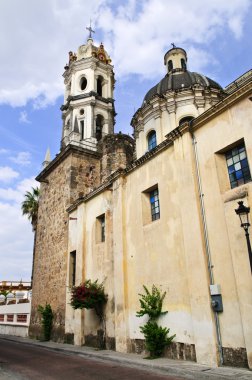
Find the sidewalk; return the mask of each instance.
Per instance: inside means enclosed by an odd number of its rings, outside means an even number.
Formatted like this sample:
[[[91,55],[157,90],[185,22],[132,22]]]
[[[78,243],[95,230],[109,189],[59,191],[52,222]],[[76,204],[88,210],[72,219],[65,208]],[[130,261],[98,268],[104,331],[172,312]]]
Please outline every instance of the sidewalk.
[[[25,344],[42,347],[53,350],[69,354],[76,354],[84,357],[96,359],[97,360],[108,361],[132,367],[161,372],[168,375],[180,377],[185,379],[206,380],[204,379],[215,380],[227,379],[240,380],[252,380],[252,371],[244,369],[229,367],[223,367],[213,368],[186,361],[174,360],[163,358],[152,360],[145,360],[142,355],[134,354],[126,354],[108,350],[97,350],[93,348],[84,346],[75,346],[68,344],[64,344],[52,342],[41,342],[27,338],[5,335],[0,335],[0,339],[13,341]]]

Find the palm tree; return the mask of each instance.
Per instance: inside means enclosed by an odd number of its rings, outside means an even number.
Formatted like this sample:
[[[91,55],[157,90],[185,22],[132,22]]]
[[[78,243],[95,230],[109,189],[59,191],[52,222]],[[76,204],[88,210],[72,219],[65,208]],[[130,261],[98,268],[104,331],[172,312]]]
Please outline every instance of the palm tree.
[[[34,188],[32,186],[32,191],[27,191],[25,195],[25,200],[22,202],[21,207],[23,214],[23,215],[27,215],[29,220],[30,220],[34,231],[36,230],[37,219],[38,213],[38,204],[39,199],[40,191],[38,187]]]
[[[39,199],[40,191],[38,187],[34,188],[32,186],[32,191],[27,191],[25,195],[25,200],[22,202],[21,207],[23,215],[27,215],[29,220],[31,221],[32,226],[34,233],[33,255],[32,262],[31,284],[31,288],[33,284],[34,265],[35,253],[36,237],[36,233],[37,221],[38,213]]]

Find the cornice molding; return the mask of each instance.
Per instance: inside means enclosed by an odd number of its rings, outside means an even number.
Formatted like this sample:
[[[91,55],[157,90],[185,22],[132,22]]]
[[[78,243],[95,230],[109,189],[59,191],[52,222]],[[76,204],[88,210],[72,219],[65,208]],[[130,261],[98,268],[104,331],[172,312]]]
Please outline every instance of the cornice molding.
[[[225,98],[214,105],[191,122],[191,126],[192,130],[196,130],[198,128],[202,126],[210,120],[215,117],[222,112],[223,112],[242,99],[252,94],[252,81],[249,81],[251,82],[245,84],[245,85],[233,92]]]
[[[44,182],[44,181],[49,174],[62,162],[71,154],[83,154],[93,156],[100,158],[101,154],[96,151],[92,151],[75,145],[69,144],[58,154],[56,156],[38,175],[35,179],[39,182]]]

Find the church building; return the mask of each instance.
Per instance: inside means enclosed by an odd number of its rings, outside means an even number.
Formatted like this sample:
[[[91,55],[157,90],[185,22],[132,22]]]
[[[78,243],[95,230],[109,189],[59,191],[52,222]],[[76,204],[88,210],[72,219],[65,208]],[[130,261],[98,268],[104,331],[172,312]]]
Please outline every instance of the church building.
[[[41,188],[34,252],[33,291],[30,337],[41,337],[40,315],[37,310],[38,305],[51,304],[54,314],[53,340],[81,345],[85,344],[95,346],[99,338],[100,323],[93,310],[75,310],[70,306],[71,288],[89,279],[103,282],[108,298],[105,310],[106,324],[106,347],[121,352],[141,352],[144,348],[144,338],[139,329],[146,319],[135,317],[139,307],[139,293],[143,293],[143,285],[150,289],[153,284],[166,293],[162,309],[169,312],[160,318],[160,325],[170,328],[170,333],[177,335],[164,354],[170,358],[195,361],[209,366],[228,365],[252,368],[252,257],[248,233],[249,221],[242,224],[235,210],[249,212],[252,205],[252,69],[224,88],[203,74],[187,71],[187,51],[174,45],[164,56],[165,76],[146,93],[141,106],[132,117],[133,138],[122,133],[114,133],[115,111],[113,94],[115,82],[112,62],[102,43],[96,47],[90,33],[85,45],[79,47],[77,53],[70,52],[64,75],[65,90],[64,103],[61,108],[63,121],[60,153],[52,160],[48,151],[41,173],[37,177]]]

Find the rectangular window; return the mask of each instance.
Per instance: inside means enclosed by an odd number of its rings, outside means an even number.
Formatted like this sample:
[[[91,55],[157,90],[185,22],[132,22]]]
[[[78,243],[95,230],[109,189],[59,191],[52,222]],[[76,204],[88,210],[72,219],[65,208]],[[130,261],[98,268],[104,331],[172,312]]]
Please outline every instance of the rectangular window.
[[[142,217],[143,225],[147,225],[159,219],[160,219],[160,211],[159,192],[158,185],[156,184],[142,192],[141,196],[142,204]]]
[[[24,323],[28,322],[27,321],[27,315],[25,314],[17,314],[17,322]]]
[[[13,322],[14,318],[14,315],[12,314],[8,314],[7,317],[7,322]]]
[[[102,215],[96,218],[96,243],[105,242],[105,214],[102,214]]]
[[[160,212],[159,199],[159,195],[158,188],[155,189],[149,193],[150,198],[151,210],[151,215],[152,221],[156,220],[160,218]]]
[[[4,314],[0,314],[0,322],[4,322]]]
[[[227,166],[231,188],[234,188],[239,186],[250,181],[251,181],[250,169],[249,168],[246,151],[244,143],[242,143],[239,145],[231,149],[225,153]]]
[[[76,278],[76,251],[72,251],[74,252],[70,252],[70,256],[69,271],[69,286],[75,286]]]

